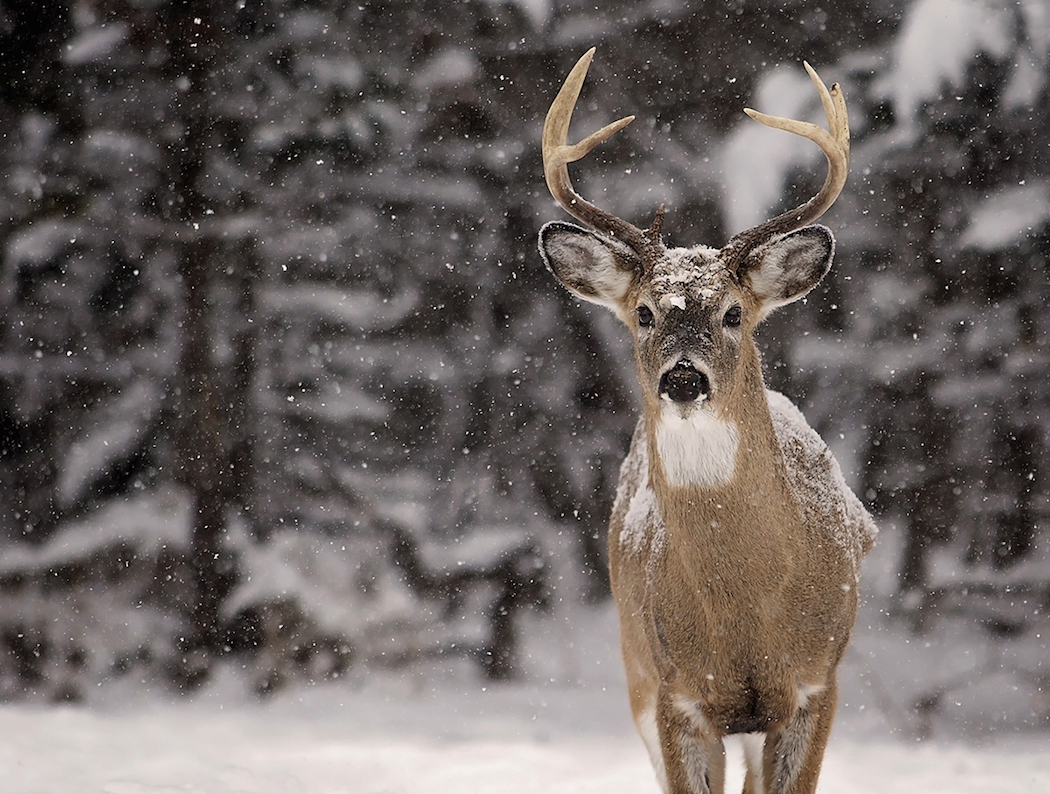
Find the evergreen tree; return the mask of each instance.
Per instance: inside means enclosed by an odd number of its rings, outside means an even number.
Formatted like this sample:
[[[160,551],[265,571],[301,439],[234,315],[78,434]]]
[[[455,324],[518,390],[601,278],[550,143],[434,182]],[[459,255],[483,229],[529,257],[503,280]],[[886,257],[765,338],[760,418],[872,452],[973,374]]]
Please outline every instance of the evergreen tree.
[[[1034,0],[1001,11],[969,0],[848,2],[831,12],[800,0],[689,4],[654,2],[577,3],[252,0],[238,5],[174,0],[50,0],[33,7],[0,2],[0,157],[8,177],[0,187],[0,264],[6,286],[0,356],[0,532],[3,540],[0,689],[6,696],[76,697],[97,681],[124,676],[194,688],[224,658],[247,668],[252,685],[268,691],[292,677],[338,675],[351,663],[384,664],[466,651],[496,678],[513,673],[515,618],[520,608],[605,594],[605,522],[636,411],[627,339],[605,314],[576,304],[545,273],[533,246],[540,223],[560,216],[543,185],[538,144],[543,116],[568,67],[592,44],[599,51],[572,129],[588,131],[630,112],[639,120],[596,152],[575,177],[581,193],[640,225],[665,201],[670,243],[719,245],[745,224],[811,193],[822,172],[802,151],[751,132],[741,107],[779,100],[818,112],[798,63],[804,57],[846,88],[854,132],[853,173],[829,220],[840,243],[835,270],[806,309],[771,321],[764,335],[770,380],[801,403],[887,526],[883,543],[900,541],[898,605],[915,628],[958,613],[989,627],[979,643],[1032,636],[1050,579],[1042,556],[1047,484],[1037,467],[1046,443],[1042,342],[1047,240],[1047,33]],[[938,34],[953,46],[923,52],[922,36],[946,5],[963,24]],[[546,583],[563,581],[555,601]]]

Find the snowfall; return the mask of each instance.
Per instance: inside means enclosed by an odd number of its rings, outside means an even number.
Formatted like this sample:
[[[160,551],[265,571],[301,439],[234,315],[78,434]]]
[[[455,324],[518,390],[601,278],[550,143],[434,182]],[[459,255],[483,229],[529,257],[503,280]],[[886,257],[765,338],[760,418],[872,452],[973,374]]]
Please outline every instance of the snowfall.
[[[190,698],[173,699],[169,694],[108,689],[78,706],[0,705],[0,794],[222,794],[231,793],[470,794],[589,792],[655,794],[659,789],[645,750],[632,725],[617,650],[615,615],[609,604],[572,610],[560,619],[537,617],[522,650],[525,678],[514,684],[485,683],[468,663],[415,667],[405,672],[353,671],[342,680],[288,688],[263,701],[250,696],[234,670],[223,670],[205,690]],[[1050,793],[1050,736],[1034,730],[935,730],[926,738],[901,716],[900,683],[960,663],[966,645],[949,645],[926,654],[911,652],[900,635],[884,636],[869,606],[840,670],[840,704],[818,791],[845,794],[997,792],[1001,794]],[[897,56],[900,71],[912,79],[888,81],[913,93],[897,99],[906,112],[957,71],[977,44],[997,53],[1013,17],[985,3],[931,0],[919,5]],[[741,749],[729,744],[729,792],[742,787]],[[779,111],[774,94],[800,97],[774,84],[757,106]],[[994,241],[1002,223],[989,215],[977,240]],[[757,213],[770,199],[760,196],[750,203],[738,196],[729,204]],[[1010,691],[999,679],[987,692]],[[1023,9],[1033,13],[1042,6],[1029,2]],[[969,705],[978,712],[984,707],[978,698]],[[743,226],[747,218],[735,218],[730,225]],[[725,166],[732,172],[732,146]],[[936,25],[935,37],[922,34]],[[1015,712],[1029,704],[1012,703]]]
[[[481,680],[469,665],[388,673],[351,674],[344,680],[286,690],[264,701],[245,694],[243,681],[229,671],[196,697],[180,700],[104,691],[87,706],[0,706],[0,791],[21,794],[108,794],[347,793],[352,794],[585,792],[655,794],[660,790],[627,709],[625,686],[617,656],[615,615],[610,605],[577,609],[573,625],[541,617],[522,651],[532,668],[558,672],[553,677],[530,675],[517,684],[494,684]],[[881,653],[874,634],[858,624],[859,633],[840,670],[841,697],[837,723],[825,759],[818,791],[846,794],[912,792],[935,794],[1050,792],[1050,758],[1046,733],[1020,731],[979,735],[948,734],[922,740],[894,721],[868,674],[872,665],[910,663],[898,653]],[[728,792],[742,788],[742,751],[730,740]]]

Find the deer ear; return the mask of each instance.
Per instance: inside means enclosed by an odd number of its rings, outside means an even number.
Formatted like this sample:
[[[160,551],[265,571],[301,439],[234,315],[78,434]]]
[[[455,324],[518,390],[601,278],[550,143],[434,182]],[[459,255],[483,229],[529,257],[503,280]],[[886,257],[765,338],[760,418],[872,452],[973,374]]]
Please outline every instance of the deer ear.
[[[558,221],[548,223],[541,229],[539,237],[539,250],[548,269],[572,293],[585,300],[603,305],[619,314],[620,304],[630,288],[638,271],[638,259],[627,246],[575,225]]]
[[[763,317],[775,308],[793,302],[806,294],[820,281],[830,268],[834,252],[834,239],[829,229],[820,225],[811,225],[774,239],[757,248],[745,262],[741,279],[761,303],[761,313]]]

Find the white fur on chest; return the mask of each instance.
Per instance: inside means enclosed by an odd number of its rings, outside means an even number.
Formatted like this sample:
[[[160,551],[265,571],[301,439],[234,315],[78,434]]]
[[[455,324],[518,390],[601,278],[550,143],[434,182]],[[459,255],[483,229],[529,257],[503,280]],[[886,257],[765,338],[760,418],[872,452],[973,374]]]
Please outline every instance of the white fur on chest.
[[[732,479],[735,471],[739,437],[736,424],[716,418],[706,411],[696,408],[684,419],[672,406],[665,406],[655,429],[656,445],[667,479],[672,485],[711,487],[725,484]]]

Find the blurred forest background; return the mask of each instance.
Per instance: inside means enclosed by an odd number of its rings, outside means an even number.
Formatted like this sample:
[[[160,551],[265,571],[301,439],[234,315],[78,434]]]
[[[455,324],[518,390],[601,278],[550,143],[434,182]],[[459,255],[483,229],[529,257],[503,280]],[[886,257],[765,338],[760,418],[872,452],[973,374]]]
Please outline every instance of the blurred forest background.
[[[816,148],[749,122],[741,108],[821,120],[801,59],[844,86],[854,131],[851,181],[826,220],[840,242],[833,272],[807,301],[771,318],[762,333],[768,381],[802,406],[883,528],[881,565],[868,590],[881,631],[912,647],[969,649],[950,665],[916,659],[903,707],[934,718],[961,689],[990,685],[1027,706],[988,718],[1032,727],[1050,721],[1048,479],[1041,469],[1050,435],[1047,365],[1050,223],[1050,3],[971,0],[616,0],[596,5],[572,0],[238,0],[0,0],[0,385],[0,698],[79,701],[104,684],[191,693],[228,668],[259,693],[363,670],[463,656],[494,680],[531,674],[521,627],[556,623],[567,610],[607,599],[604,527],[636,412],[628,338],[600,309],[576,304],[546,273],[534,247],[539,226],[561,216],[543,183],[539,146],[543,115],[568,69],[590,45],[599,49],[570,134],[576,138],[630,112],[639,119],[573,171],[580,193],[641,225],[666,201],[670,242],[714,245],[817,190],[825,169]]]

